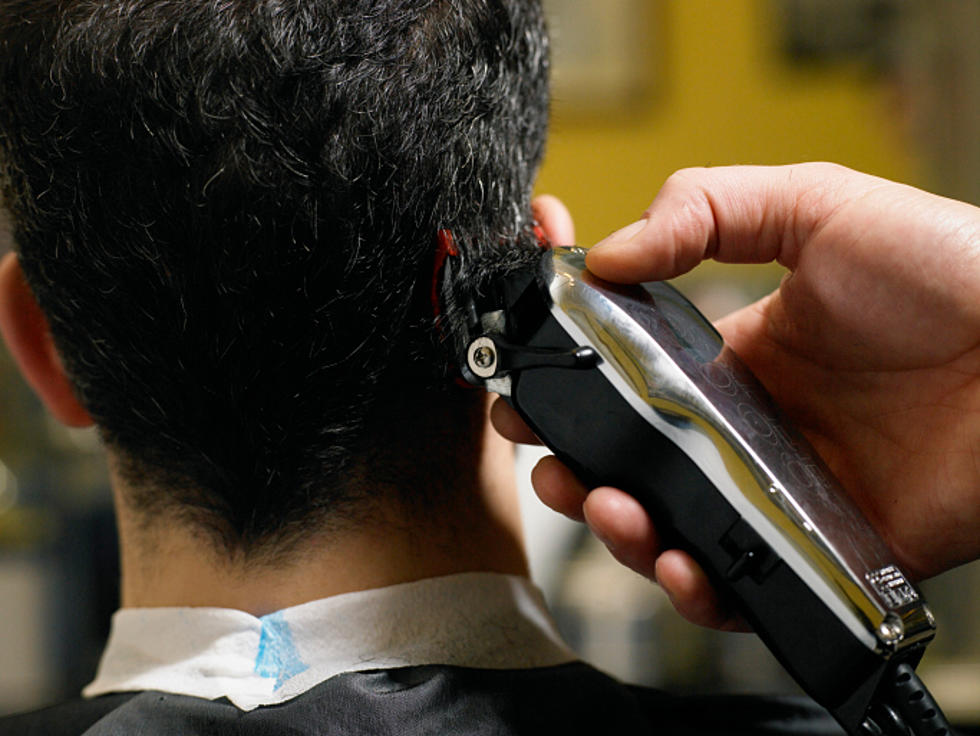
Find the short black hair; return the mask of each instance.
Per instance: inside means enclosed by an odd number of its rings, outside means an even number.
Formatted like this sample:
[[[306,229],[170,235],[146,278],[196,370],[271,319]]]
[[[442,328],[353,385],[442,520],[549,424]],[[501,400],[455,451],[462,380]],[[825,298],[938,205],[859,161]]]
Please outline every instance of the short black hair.
[[[529,204],[531,185],[543,152],[547,114],[547,39],[539,4],[530,0],[0,0],[0,175],[19,256],[75,387],[132,484],[142,490],[129,500],[142,510],[174,509],[203,522],[231,546],[245,550],[280,543],[296,525],[346,514],[366,496],[354,467],[407,418],[429,411],[467,416],[475,400],[447,384],[447,350],[438,339],[428,298],[437,229],[452,228],[461,251],[446,297],[529,261],[536,249]]]

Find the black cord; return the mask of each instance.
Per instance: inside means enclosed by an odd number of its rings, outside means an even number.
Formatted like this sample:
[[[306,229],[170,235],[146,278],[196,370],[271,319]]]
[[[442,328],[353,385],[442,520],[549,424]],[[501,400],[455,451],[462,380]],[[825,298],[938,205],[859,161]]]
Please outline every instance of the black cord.
[[[895,678],[891,688],[891,705],[913,736],[951,736],[952,730],[942,711],[909,664],[903,663],[894,668]]]

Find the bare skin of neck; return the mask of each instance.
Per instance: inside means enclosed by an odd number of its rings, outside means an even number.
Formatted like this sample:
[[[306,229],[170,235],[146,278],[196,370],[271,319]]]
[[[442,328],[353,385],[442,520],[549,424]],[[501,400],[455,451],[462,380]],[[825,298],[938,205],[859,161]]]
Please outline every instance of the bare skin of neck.
[[[441,512],[405,519],[396,508],[382,509],[371,524],[334,534],[315,536],[292,553],[286,562],[270,566],[230,559],[217,551],[204,535],[170,519],[141,524],[127,507],[119,478],[115,478],[117,516],[120,533],[122,606],[127,607],[201,606],[239,609],[259,616],[294,605],[334,595],[456,573],[487,571],[527,576],[527,569],[513,469],[513,446],[488,428],[483,437],[477,484],[464,515],[449,524]]]

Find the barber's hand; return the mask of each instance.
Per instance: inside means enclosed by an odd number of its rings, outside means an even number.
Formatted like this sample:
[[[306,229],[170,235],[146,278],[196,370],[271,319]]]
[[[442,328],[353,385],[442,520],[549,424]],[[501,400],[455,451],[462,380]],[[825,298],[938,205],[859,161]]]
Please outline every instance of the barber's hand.
[[[621,283],[673,278],[707,259],[743,263],[777,261],[791,270],[778,289],[764,299],[722,320],[717,326],[725,338],[826,461],[909,573],[920,579],[980,557],[980,209],[830,164],[806,164],[783,167],[739,167],[682,170],[670,178],[640,221],[613,234],[589,251],[587,266],[600,277]],[[676,550],[660,550],[655,529],[640,505],[621,491],[602,487],[589,494],[560,462],[546,457],[531,476],[538,494],[548,506],[587,523],[620,561],[662,584],[681,613],[696,623],[723,628],[739,627],[690,556]],[[493,419],[503,434],[521,442],[533,437],[503,402],[496,402]],[[538,219],[547,219],[550,208],[546,203]]]

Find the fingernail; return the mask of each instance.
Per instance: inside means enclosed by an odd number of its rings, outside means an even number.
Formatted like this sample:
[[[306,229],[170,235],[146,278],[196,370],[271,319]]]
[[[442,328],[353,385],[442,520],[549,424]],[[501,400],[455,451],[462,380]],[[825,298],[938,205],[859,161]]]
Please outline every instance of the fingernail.
[[[604,249],[624,243],[631,239],[644,229],[647,224],[648,220],[645,218],[635,222],[616,231],[594,245],[590,250]]]

